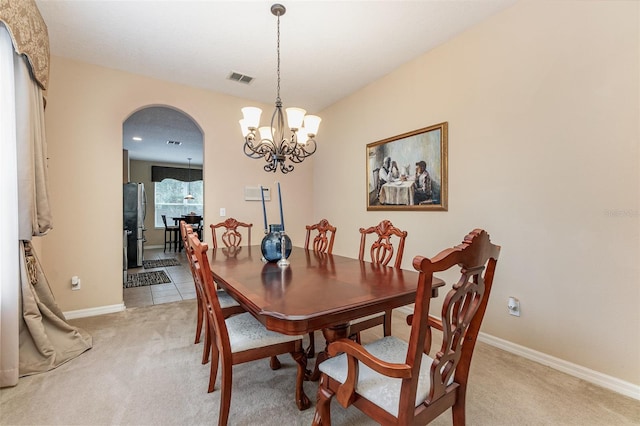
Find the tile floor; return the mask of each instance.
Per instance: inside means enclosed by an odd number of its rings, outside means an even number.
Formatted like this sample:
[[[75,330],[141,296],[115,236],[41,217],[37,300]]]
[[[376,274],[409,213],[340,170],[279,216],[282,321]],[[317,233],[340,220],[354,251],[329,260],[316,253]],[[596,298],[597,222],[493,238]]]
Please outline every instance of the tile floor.
[[[178,266],[174,266],[150,269],[138,268],[128,268],[128,274],[161,270],[165,271],[171,280],[170,283],[128,288],[124,288],[124,301],[126,308],[146,306],[191,299],[196,299],[194,283],[184,252],[175,252],[171,251],[163,252],[163,248],[157,248],[153,249],[145,249],[144,256],[145,260],[169,258],[176,258],[181,264]]]

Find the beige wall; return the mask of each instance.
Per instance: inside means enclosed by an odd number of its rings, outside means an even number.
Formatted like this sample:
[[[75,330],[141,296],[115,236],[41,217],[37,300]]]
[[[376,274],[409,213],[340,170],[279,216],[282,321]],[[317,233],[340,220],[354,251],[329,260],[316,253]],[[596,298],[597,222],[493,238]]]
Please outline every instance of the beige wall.
[[[636,384],[640,384],[640,307],[639,118],[639,4],[635,2],[522,2],[323,111],[322,146],[314,161],[314,215],[327,218],[338,228],[334,252],[355,256],[358,245],[358,228],[387,218],[409,232],[403,266],[410,269],[414,254],[431,256],[446,247],[459,243],[467,232],[476,227],[485,228],[503,248],[483,332]],[[443,121],[449,122],[449,212],[367,212],[365,207],[366,187],[365,144]],[[521,300],[522,317],[508,316],[507,297],[515,296]],[[344,195],[337,201],[336,188]]]
[[[273,187],[277,178],[281,183],[287,228],[294,242],[300,244],[304,242],[304,225],[312,216],[312,159],[296,167],[296,172],[286,176],[264,173],[261,162],[244,156],[238,122],[241,117],[240,107],[252,104],[244,100],[189,87],[164,82],[53,56],[51,64],[51,79],[45,116],[48,142],[51,201],[54,218],[54,228],[42,241],[41,259],[55,296],[63,312],[122,304],[122,123],[134,112],[149,105],[167,105],[178,109],[191,117],[202,128],[204,140],[205,224],[220,222],[219,208],[226,207],[227,215],[254,223],[253,242],[259,242],[262,235],[262,211],[260,203],[244,201],[244,187],[262,185]],[[271,224],[279,217],[277,201],[266,203]],[[81,278],[81,291],[71,291],[70,279],[74,274]],[[261,105],[267,112],[273,106]],[[205,232],[205,239],[209,242],[210,234]]]

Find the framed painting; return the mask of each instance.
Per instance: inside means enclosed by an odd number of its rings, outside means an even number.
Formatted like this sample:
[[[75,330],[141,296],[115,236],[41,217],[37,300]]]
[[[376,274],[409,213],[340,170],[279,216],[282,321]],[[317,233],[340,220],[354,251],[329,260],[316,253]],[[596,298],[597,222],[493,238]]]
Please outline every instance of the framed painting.
[[[444,122],[372,143],[366,145],[367,172],[367,210],[420,210],[447,211],[448,192],[447,187],[447,165],[448,123]]]

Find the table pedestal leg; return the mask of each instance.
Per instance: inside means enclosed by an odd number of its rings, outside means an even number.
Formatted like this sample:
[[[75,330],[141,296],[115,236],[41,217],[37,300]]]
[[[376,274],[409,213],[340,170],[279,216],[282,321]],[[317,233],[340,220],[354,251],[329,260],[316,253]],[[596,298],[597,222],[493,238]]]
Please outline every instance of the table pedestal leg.
[[[350,328],[349,323],[341,324],[324,329],[322,331],[326,341],[325,348],[317,354],[314,369],[306,378],[306,380],[313,381],[317,381],[320,377],[319,364],[328,358],[327,347],[330,343],[339,339],[348,337]]]
[[[311,401],[310,400],[304,391],[303,387],[303,383],[309,371],[306,368],[307,362],[307,358],[304,351],[301,346],[299,351],[292,354],[294,359],[298,365],[298,373],[296,377],[296,404],[300,411],[308,409],[311,405]]]

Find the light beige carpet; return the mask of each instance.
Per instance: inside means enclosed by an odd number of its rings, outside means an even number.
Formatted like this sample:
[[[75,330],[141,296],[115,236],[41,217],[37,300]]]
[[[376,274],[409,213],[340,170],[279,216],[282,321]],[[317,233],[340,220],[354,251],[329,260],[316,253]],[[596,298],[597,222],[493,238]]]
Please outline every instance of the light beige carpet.
[[[70,321],[93,335],[94,348],[49,373],[22,378],[17,387],[0,389],[0,425],[216,425],[220,392],[207,393],[209,366],[200,364],[202,344],[193,345],[195,322],[195,300],[129,309],[124,312]],[[543,366],[480,343],[473,360],[468,394],[467,415],[469,425],[619,425],[640,424],[640,403]],[[289,356],[280,356],[284,368],[271,371],[266,360],[235,366],[230,420],[229,425],[309,425],[313,416],[313,408],[300,413],[294,403],[295,364]],[[345,411],[333,401],[332,412],[334,425],[369,425],[375,424],[353,407]],[[393,332],[401,337],[406,331],[402,317],[395,312]],[[305,382],[305,391],[315,404],[316,383]],[[433,425],[451,425],[450,413],[444,413]],[[372,339],[370,332],[363,340]],[[322,347],[318,337],[317,347]]]

